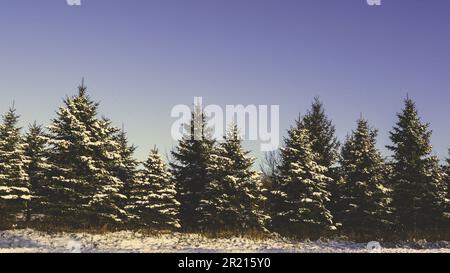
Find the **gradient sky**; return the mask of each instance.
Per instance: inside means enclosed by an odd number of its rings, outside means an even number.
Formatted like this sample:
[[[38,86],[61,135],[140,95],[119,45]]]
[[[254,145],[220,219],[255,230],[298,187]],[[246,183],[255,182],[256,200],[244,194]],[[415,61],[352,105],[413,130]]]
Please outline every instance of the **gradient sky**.
[[[144,159],[149,149],[157,144],[163,152],[168,152],[174,144],[170,137],[170,127],[174,119],[170,117],[170,109],[177,104],[192,104],[194,96],[202,96],[205,104],[280,104],[281,130],[282,135],[300,113],[304,114],[315,96],[320,96],[336,126],[338,136],[341,140],[353,129],[361,111],[374,127],[380,129],[379,148],[389,143],[388,132],[396,121],[395,113],[401,110],[407,92],[417,103],[423,120],[432,124],[434,150],[442,159],[450,146],[450,0],[384,0],[381,7],[368,6],[364,0],[83,0],[80,7],[69,7],[64,0],[2,0],[0,12],[0,111],[5,112],[14,99],[23,127],[34,120],[47,125],[66,95],[74,94],[82,76],[86,78],[91,98],[101,102],[100,112],[114,121],[119,126],[124,123],[131,142],[138,146],[137,158]]]

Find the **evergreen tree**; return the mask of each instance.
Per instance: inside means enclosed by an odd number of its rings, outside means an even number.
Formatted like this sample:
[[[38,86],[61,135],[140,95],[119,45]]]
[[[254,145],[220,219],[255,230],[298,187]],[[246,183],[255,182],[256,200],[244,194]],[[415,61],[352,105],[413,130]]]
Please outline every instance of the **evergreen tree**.
[[[281,160],[281,155],[280,150],[276,150],[269,152],[265,153],[264,158],[260,166],[262,174],[261,179],[262,186],[265,190],[264,195],[266,199],[264,203],[264,212],[268,215],[268,219],[267,223],[269,229],[274,229],[275,220],[271,218],[276,214],[278,207],[278,202],[282,201],[277,199],[279,197],[273,194],[277,192],[277,180],[279,176],[279,167]]]
[[[48,201],[47,198],[49,193],[45,175],[49,169],[47,145],[48,141],[42,126],[35,123],[29,126],[28,131],[24,137],[26,145],[25,153],[29,161],[27,168],[27,172],[29,179],[30,190],[33,198],[30,203],[27,213],[27,221],[31,220],[31,214],[41,214],[45,213],[45,209],[48,205]]]
[[[97,118],[98,103],[93,102],[86,93],[86,88],[82,82],[78,95],[65,99],[64,104],[57,112],[57,116],[49,127],[50,137],[49,141],[50,147],[49,159],[51,166],[48,176],[52,191],[50,200],[51,206],[48,211],[55,221],[75,227],[96,227],[104,225],[116,225],[122,223],[126,217],[126,213],[119,205],[125,197],[120,193],[124,183],[115,175],[114,171],[120,162],[120,148],[116,138],[118,130],[111,126],[110,121],[104,118]]]
[[[267,218],[263,211],[262,206],[265,200],[263,188],[261,184],[260,176],[257,172],[252,170],[255,159],[249,156],[249,152],[242,149],[242,139],[240,138],[238,128],[234,125],[227,134],[224,142],[220,143],[210,157],[210,163],[208,169],[208,175],[210,179],[198,210],[202,214],[199,223],[201,227],[210,231],[225,230],[223,229],[242,232],[252,230],[264,230]]]
[[[327,189],[327,185],[331,179],[325,175],[328,169],[318,163],[318,155],[313,151],[308,130],[297,127],[292,128],[288,131],[288,135],[285,139],[284,147],[281,151],[281,162],[279,166],[278,175],[275,186],[271,193],[276,205],[273,209],[272,225],[276,230],[299,236],[316,237],[328,231],[336,229],[333,223],[333,218],[326,204],[330,201],[330,193]]]
[[[341,162],[341,166],[343,182],[342,189],[343,194],[339,197],[342,209],[338,217],[343,226],[344,230],[361,234],[373,235],[373,234],[387,231],[391,224],[390,218],[392,211],[390,204],[391,200],[390,195],[391,190],[385,184],[386,170],[385,164],[380,152],[376,148],[376,141],[377,131],[370,129],[367,121],[363,119],[359,119],[357,128],[347,139],[342,149]]]
[[[443,220],[444,220],[444,228],[450,228],[450,157],[446,159],[446,166],[444,166],[443,170],[445,174],[445,182],[444,186],[446,187],[446,196],[444,202],[444,208],[445,208]],[[449,151],[449,156],[450,154],[450,149]]]
[[[327,168],[326,174],[330,179],[327,185],[327,188],[331,195],[329,203],[329,208],[333,214],[336,214],[338,210],[337,205],[340,193],[339,190],[339,178],[338,169],[335,165],[338,159],[340,145],[335,134],[335,127],[326,114],[323,104],[318,97],[315,97],[310,110],[308,112],[303,118],[299,124],[300,128],[306,129],[309,131],[312,151],[317,155],[317,162],[318,164]]]
[[[147,227],[159,230],[172,230],[180,228],[178,216],[180,203],[176,199],[176,191],[174,182],[172,176],[163,160],[161,158],[156,148],[151,151],[148,158],[144,163],[144,168],[141,172],[138,181],[134,183],[131,192],[131,201],[127,208],[135,217],[134,222],[139,226]]]
[[[130,205],[131,201],[131,191],[134,186],[138,181],[139,178],[138,169],[139,162],[133,157],[136,149],[135,145],[129,145],[126,133],[123,128],[116,137],[119,144],[120,164],[115,165],[115,173],[118,178],[123,182],[120,193],[127,198],[120,199],[119,206],[120,208],[124,208]],[[129,215],[127,216],[133,217],[133,215]]]
[[[335,135],[335,128],[330,119],[327,116],[323,104],[318,97],[315,97],[310,110],[308,112],[303,118],[300,123],[300,127],[306,129],[310,132],[310,136],[312,151],[318,155],[317,163],[330,169],[337,161],[339,153],[339,143]]]
[[[396,125],[390,133],[390,139],[394,145],[386,147],[393,152],[394,165],[393,184],[394,193],[393,198],[393,202],[401,229],[406,232],[418,232],[437,228],[438,224],[442,219],[444,198],[445,194],[443,185],[442,176],[436,156],[432,156],[432,147],[430,143],[431,131],[428,130],[428,125],[421,122],[414,102],[409,98],[407,98],[402,113],[398,114],[398,121]]]
[[[213,149],[215,145],[215,141],[210,136],[210,130],[207,126],[206,116],[200,107],[196,104],[190,123],[185,128],[187,132],[180,141],[176,149],[171,153],[174,159],[170,164],[172,172],[176,182],[177,195],[177,199],[180,203],[180,215],[181,225],[184,230],[191,231],[197,230],[200,217],[199,213],[197,209],[200,205],[200,201],[204,195],[206,187],[209,183],[208,170],[208,166]]]
[[[26,170],[28,162],[25,153],[25,144],[20,134],[20,129],[17,125],[19,117],[15,112],[15,108],[13,107],[2,117],[3,122],[0,126],[0,226],[4,227],[8,227],[13,224],[18,223],[14,220],[19,216],[24,214],[32,196],[29,188],[28,177]]]
[[[93,169],[96,180],[95,193],[90,203],[94,217],[90,220],[93,226],[109,225],[114,226],[120,226],[124,224],[128,221],[129,217],[123,206],[126,202],[127,198],[123,193],[124,183],[116,173],[117,167],[122,165],[121,148],[116,138],[120,131],[118,128],[112,126],[111,121],[103,117],[99,121],[99,127],[94,129],[95,134],[93,154],[99,158],[91,157],[97,161],[97,167]]]

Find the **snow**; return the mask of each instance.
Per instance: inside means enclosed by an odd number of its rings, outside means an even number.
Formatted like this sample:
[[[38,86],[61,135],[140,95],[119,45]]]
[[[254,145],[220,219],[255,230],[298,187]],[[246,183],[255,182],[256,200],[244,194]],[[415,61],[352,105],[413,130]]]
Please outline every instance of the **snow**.
[[[222,239],[207,238],[198,234],[164,233],[153,235],[130,231],[123,231],[100,234],[76,233],[60,233],[50,234],[28,229],[19,230],[0,231],[0,253],[16,252],[72,252],[107,253],[111,252],[178,253],[236,252],[269,253],[309,252],[318,253],[343,252],[386,252],[393,253],[416,252],[420,253],[433,252],[450,253],[450,242],[444,242],[428,243],[424,242],[408,243],[381,243],[381,249],[369,250],[367,246],[378,246],[378,242],[358,243],[337,240],[323,241],[298,241],[286,239],[275,235],[265,239],[253,239],[237,237]]]

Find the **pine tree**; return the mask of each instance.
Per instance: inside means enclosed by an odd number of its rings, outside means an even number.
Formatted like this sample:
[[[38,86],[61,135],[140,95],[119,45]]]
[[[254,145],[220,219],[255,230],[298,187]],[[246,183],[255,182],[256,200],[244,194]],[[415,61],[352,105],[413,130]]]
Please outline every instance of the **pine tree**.
[[[273,229],[276,221],[271,218],[276,214],[278,207],[278,202],[282,201],[277,199],[280,197],[273,194],[277,192],[277,180],[279,176],[279,167],[281,160],[281,155],[280,150],[276,150],[265,153],[264,158],[260,166],[262,174],[261,179],[262,186],[265,190],[264,195],[266,199],[264,203],[264,212],[268,215],[268,219],[267,223],[269,229]]]
[[[330,119],[327,116],[323,104],[318,97],[315,97],[310,110],[308,112],[303,118],[300,123],[300,127],[306,129],[310,132],[310,137],[312,149],[318,156],[317,163],[330,169],[337,161],[339,153],[339,143],[335,134],[335,128]]]
[[[161,158],[156,148],[150,152],[149,158],[144,163],[144,168],[140,173],[138,181],[134,183],[131,192],[131,201],[127,208],[135,218],[133,222],[138,226],[147,227],[158,230],[174,230],[180,228],[178,216],[180,203],[176,199],[176,193],[175,184],[171,175],[165,163]]]
[[[446,160],[446,166],[444,166],[443,170],[445,174],[445,182],[444,186],[446,187],[446,196],[444,202],[444,215],[443,220],[444,222],[443,227],[448,230],[450,227],[450,155]],[[449,150],[449,156],[450,154],[450,148]]]
[[[218,145],[209,156],[206,175],[207,179],[204,192],[202,193],[196,212],[199,214],[198,219],[198,225],[202,232],[215,232],[220,229],[223,230],[233,230],[237,222],[239,212],[235,210],[236,208],[232,206],[233,198],[230,194],[236,194],[236,191],[229,187],[235,182],[233,177],[227,177],[228,170],[232,164],[231,159],[224,156],[226,152],[222,146]]]
[[[327,206],[330,199],[330,193],[327,189],[327,185],[331,179],[325,175],[328,169],[318,163],[318,155],[313,151],[308,130],[297,127],[292,128],[288,131],[288,135],[285,139],[284,147],[281,151],[281,162],[279,166],[278,175],[272,194],[273,202],[277,205],[273,208],[272,225],[275,230],[298,236],[316,237],[328,231],[336,229],[333,223],[333,218]]]
[[[17,125],[19,117],[13,107],[2,117],[3,122],[0,126],[0,226],[6,227],[17,223],[17,217],[24,214],[32,196],[29,188],[28,177],[26,170],[28,162],[25,153],[26,146],[20,134],[20,129]]]
[[[207,120],[205,115],[200,107],[196,105],[191,118],[190,124],[186,125],[187,132],[180,141],[176,149],[171,153],[174,159],[170,164],[172,172],[176,182],[177,195],[177,199],[180,203],[180,218],[182,228],[187,231],[193,231],[198,230],[198,223],[201,218],[197,209],[200,205],[200,201],[204,195],[206,187],[209,183],[208,172],[208,166],[215,142],[210,136],[210,130],[207,126]]]
[[[133,157],[136,149],[136,146],[128,144],[128,141],[126,133],[123,128],[116,137],[119,144],[120,164],[117,164],[114,171],[117,177],[123,182],[120,193],[127,198],[122,198],[119,203],[119,208],[126,208],[132,202],[131,197],[131,191],[134,186],[138,181],[139,177],[138,167],[140,163]],[[133,215],[129,213],[128,217],[133,217]]]
[[[91,222],[95,226],[109,225],[112,226],[121,226],[126,223],[129,217],[123,206],[126,202],[127,196],[123,195],[124,181],[122,181],[115,171],[118,166],[122,165],[121,148],[116,137],[120,130],[112,125],[110,120],[103,117],[98,122],[98,127],[93,130],[95,137],[92,143],[94,146],[92,159],[97,161],[97,167],[93,169],[96,180],[95,193],[90,203],[92,211],[94,216]],[[95,164],[96,161],[91,162]]]
[[[267,218],[263,211],[262,206],[265,200],[263,188],[261,184],[260,175],[252,169],[255,159],[249,156],[249,152],[242,149],[242,139],[240,138],[238,128],[234,125],[227,134],[225,141],[216,147],[210,158],[210,163],[208,169],[210,181],[206,187],[205,193],[198,209],[201,215],[199,224],[202,228],[210,231],[227,230],[241,232],[253,230],[264,230]]]
[[[393,152],[394,165],[393,186],[394,191],[393,202],[396,212],[401,230],[407,232],[418,232],[437,228],[438,224],[442,219],[443,211],[444,196],[442,176],[436,156],[432,155],[432,147],[430,143],[431,131],[428,130],[428,125],[421,122],[414,102],[409,98],[407,98],[402,113],[398,114],[398,121],[396,125],[390,133],[390,139],[394,145],[386,147]]]
[[[253,170],[253,165],[256,159],[250,156],[250,152],[243,149],[242,144],[242,140],[237,126],[232,126],[225,140],[222,144],[225,152],[225,156],[231,160],[232,164],[228,175],[235,178],[235,186],[239,190],[236,195],[236,203],[240,209],[239,228],[242,230],[265,230],[269,217],[264,210],[264,205],[267,199],[265,195],[266,190],[262,184],[261,178],[261,174]]]
[[[27,215],[27,220],[30,221],[32,214],[38,214],[42,215],[45,212],[48,205],[48,198],[49,193],[45,175],[49,169],[47,145],[48,141],[42,126],[35,123],[29,126],[28,131],[24,137],[26,145],[25,153],[29,161],[27,168],[27,172],[29,179],[30,190],[33,197],[28,208]]]
[[[344,228],[347,232],[356,233],[364,235],[381,235],[381,232],[386,232],[391,225],[390,219],[392,211],[390,206],[391,200],[390,195],[391,191],[387,186],[385,181],[386,175],[386,167],[380,152],[376,148],[376,141],[377,131],[370,129],[367,120],[361,119],[357,121],[358,127],[347,139],[343,146],[340,163],[341,167],[343,182],[340,199],[342,211],[337,215]]]
[[[302,119],[298,126],[308,130],[310,134],[311,146],[314,153],[318,155],[317,162],[318,164],[327,168],[326,174],[329,178],[333,178],[328,182],[327,188],[331,195],[329,205],[329,207],[333,214],[337,213],[337,203],[339,200],[340,191],[339,193],[339,178],[338,169],[335,165],[338,159],[340,142],[339,143],[335,134],[335,127],[326,114],[323,104],[318,97],[315,97],[310,109],[306,115]]]
[[[111,122],[104,118],[97,118],[98,103],[93,102],[86,93],[86,88],[82,82],[78,95],[65,99],[64,104],[57,112],[57,116],[49,127],[50,137],[49,141],[50,147],[49,159],[51,166],[48,176],[52,191],[50,200],[51,204],[48,212],[56,222],[75,227],[96,227],[106,225],[116,225],[122,223],[126,217],[126,213],[119,205],[125,197],[120,193],[124,183],[115,175],[114,171],[120,162],[120,148],[116,138],[118,130],[111,126]]]

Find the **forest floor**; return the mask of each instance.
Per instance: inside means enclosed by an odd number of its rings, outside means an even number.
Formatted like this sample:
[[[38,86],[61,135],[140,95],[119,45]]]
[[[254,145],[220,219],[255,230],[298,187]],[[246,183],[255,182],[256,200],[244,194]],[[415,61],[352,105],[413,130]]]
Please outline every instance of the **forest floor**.
[[[30,229],[19,229],[8,231],[0,231],[0,253],[17,252],[54,252],[58,253],[65,252],[98,252],[102,253],[117,252],[174,253],[193,253],[224,252],[228,253],[241,252],[261,253],[280,252],[330,253],[339,252],[349,253],[358,252],[387,252],[391,253],[420,252],[443,252],[450,253],[450,242],[435,242],[431,243],[423,241],[411,243],[370,243],[374,250],[370,250],[367,243],[357,243],[339,240],[297,241],[275,236],[266,238],[256,239],[238,237],[224,238],[210,238],[197,234],[170,233],[154,234],[148,234],[140,232],[126,231],[110,232],[101,234],[77,233],[47,233]]]

